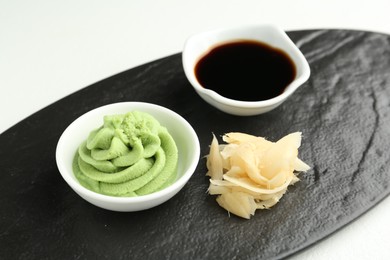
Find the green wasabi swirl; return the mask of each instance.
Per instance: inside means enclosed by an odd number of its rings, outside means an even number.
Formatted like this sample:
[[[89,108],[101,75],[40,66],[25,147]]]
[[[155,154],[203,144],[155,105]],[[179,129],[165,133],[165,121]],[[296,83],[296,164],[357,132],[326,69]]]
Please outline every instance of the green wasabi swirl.
[[[80,184],[93,191],[102,194],[114,196],[136,196],[148,194],[158,191],[169,185],[175,180],[178,161],[178,151],[174,140],[165,127],[161,126],[159,122],[152,116],[146,113],[137,111],[133,111],[126,114],[120,115],[109,115],[104,117],[104,124],[100,127],[90,133],[87,139],[79,147],[75,155],[73,162],[73,171]]]

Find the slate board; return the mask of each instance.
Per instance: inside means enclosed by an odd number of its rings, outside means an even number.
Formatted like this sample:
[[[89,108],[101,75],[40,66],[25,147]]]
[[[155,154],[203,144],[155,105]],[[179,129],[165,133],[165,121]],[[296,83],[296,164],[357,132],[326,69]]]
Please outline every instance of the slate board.
[[[234,259],[277,259],[286,257],[315,243],[346,225],[389,195],[390,131],[390,36],[371,32],[340,30],[307,30],[288,33],[308,59],[312,72],[310,79],[280,107],[264,115],[247,117],[232,116],[219,111],[208,105],[194,92],[183,73],[180,53],[134,68],[91,85],[37,112],[0,135],[1,172],[0,177],[0,259],[54,259]],[[200,159],[195,173],[183,190],[166,203],[146,211],[131,213],[121,213],[104,210],[90,204],[76,195],[60,176],[55,163],[55,147],[62,132],[74,119],[93,108],[121,101],[143,101],[162,105],[179,113],[191,123],[200,138],[201,156],[206,155],[213,132],[218,136],[231,131],[239,131],[262,136],[274,141],[291,132],[302,131],[304,135],[299,157],[312,166],[312,170],[300,176],[301,181],[291,188],[278,204],[270,210],[258,211],[250,221],[229,215],[216,204],[215,197],[207,194],[208,181],[204,157]]]

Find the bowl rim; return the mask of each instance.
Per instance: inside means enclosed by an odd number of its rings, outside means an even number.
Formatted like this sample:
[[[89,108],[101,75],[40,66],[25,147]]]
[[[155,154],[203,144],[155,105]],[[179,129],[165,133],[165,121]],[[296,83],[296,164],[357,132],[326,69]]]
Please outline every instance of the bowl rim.
[[[153,201],[170,195],[171,194],[179,191],[188,181],[194,173],[199,162],[200,154],[200,146],[199,139],[195,131],[189,123],[179,114],[167,108],[156,104],[145,102],[127,101],[129,102],[121,102],[113,103],[97,107],[81,115],[68,125],[61,135],[57,143],[55,156],[58,169],[63,178],[76,193],[85,195],[96,200],[118,204],[136,204]],[[129,112],[132,109],[142,111],[142,108],[137,107],[146,107],[163,112],[178,121],[187,129],[191,139],[195,145],[193,147],[193,155],[187,167],[176,181],[163,189],[150,194],[143,195],[135,197],[118,197],[97,193],[86,188],[79,183],[76,179],[71,177],[74,171],[69,172],[64,164],[62,153],[66,146],[66,140],[71,137],[70,135],[75,127],[88,117],[96,113],[102,112],[109,108],[118,107],[118,108],[128,106],[129,106]]]
[[[283,101],[292,94],[295,90],[309,79],[311,72],[311,70],[307,60],[296,44],[292,41],[285,31],[278,26],[277,25],[268,23],[269,24],[255,24],[213,29],[194,34],[188,37],[184,45],[182,56],[182,60],[183,68],[187,78],[198,93],[207,95],[216,102],[230,106],[240,108],[257,108],[271,106]],[[195,62],[189,62],[188,57],[189,47],[192,42],[203,37],[207,38],[214,37],[216,35],[228,32],[239,32],[243,30],[250,30],[253,29],[267,29],[272,30],[277,33],[280,38],[291,48],[290,50],[297,57],[297,61],[294,61],[295,66],[301,66],[302,71],[301,75],[297,75],[295,79],[291,82],[281,94],[270,99],[255,101],[247,101],[237,100],[225,97],[214,91],[203,87],[196,79],[194,71],[194,66],[196,63],[207,51],[205,51],[199,55]],[[207,45],[207,50],[210,50],[216,46],[226,43],[242,40],[255,40],[259,41],[259,39],[255,37],[237,37],[233,35],[226,40],[219,40],[214,43]],[[276,47],[285,51],[285,49],[278,47]]]

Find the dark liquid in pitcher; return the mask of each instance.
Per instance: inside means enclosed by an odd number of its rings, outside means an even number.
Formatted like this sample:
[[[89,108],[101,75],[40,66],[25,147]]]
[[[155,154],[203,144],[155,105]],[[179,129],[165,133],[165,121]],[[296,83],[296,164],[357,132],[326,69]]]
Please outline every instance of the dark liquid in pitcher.
[[[196,77],[200,84],[205,88],[213,90],[226,98],[243,101],[259,101],[269,99],[280,95],[290,83],[294,80],[296,73],[296,69],[294,64],[290,57],[283,51],[272,47],[262,42],[247,40],[225,43],[215,47],[200,59],[196,65],[195,70]]]

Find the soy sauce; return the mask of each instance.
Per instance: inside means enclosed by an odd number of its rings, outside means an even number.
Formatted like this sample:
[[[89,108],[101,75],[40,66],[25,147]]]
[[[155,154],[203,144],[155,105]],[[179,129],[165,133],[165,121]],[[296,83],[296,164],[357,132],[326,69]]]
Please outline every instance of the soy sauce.
[[[277,49],[267,44],[261,42],[248,40],[231,42],[217,46],[210,51],[199,60],[195,67],[195,75],[200,84],[205,88],[213,90],[225,97],[242,101],[257,101],[269,99],[277,96],[282,93],[289,84],[294,80],[296,73],[295,65],[289,56],[283,50]]]

